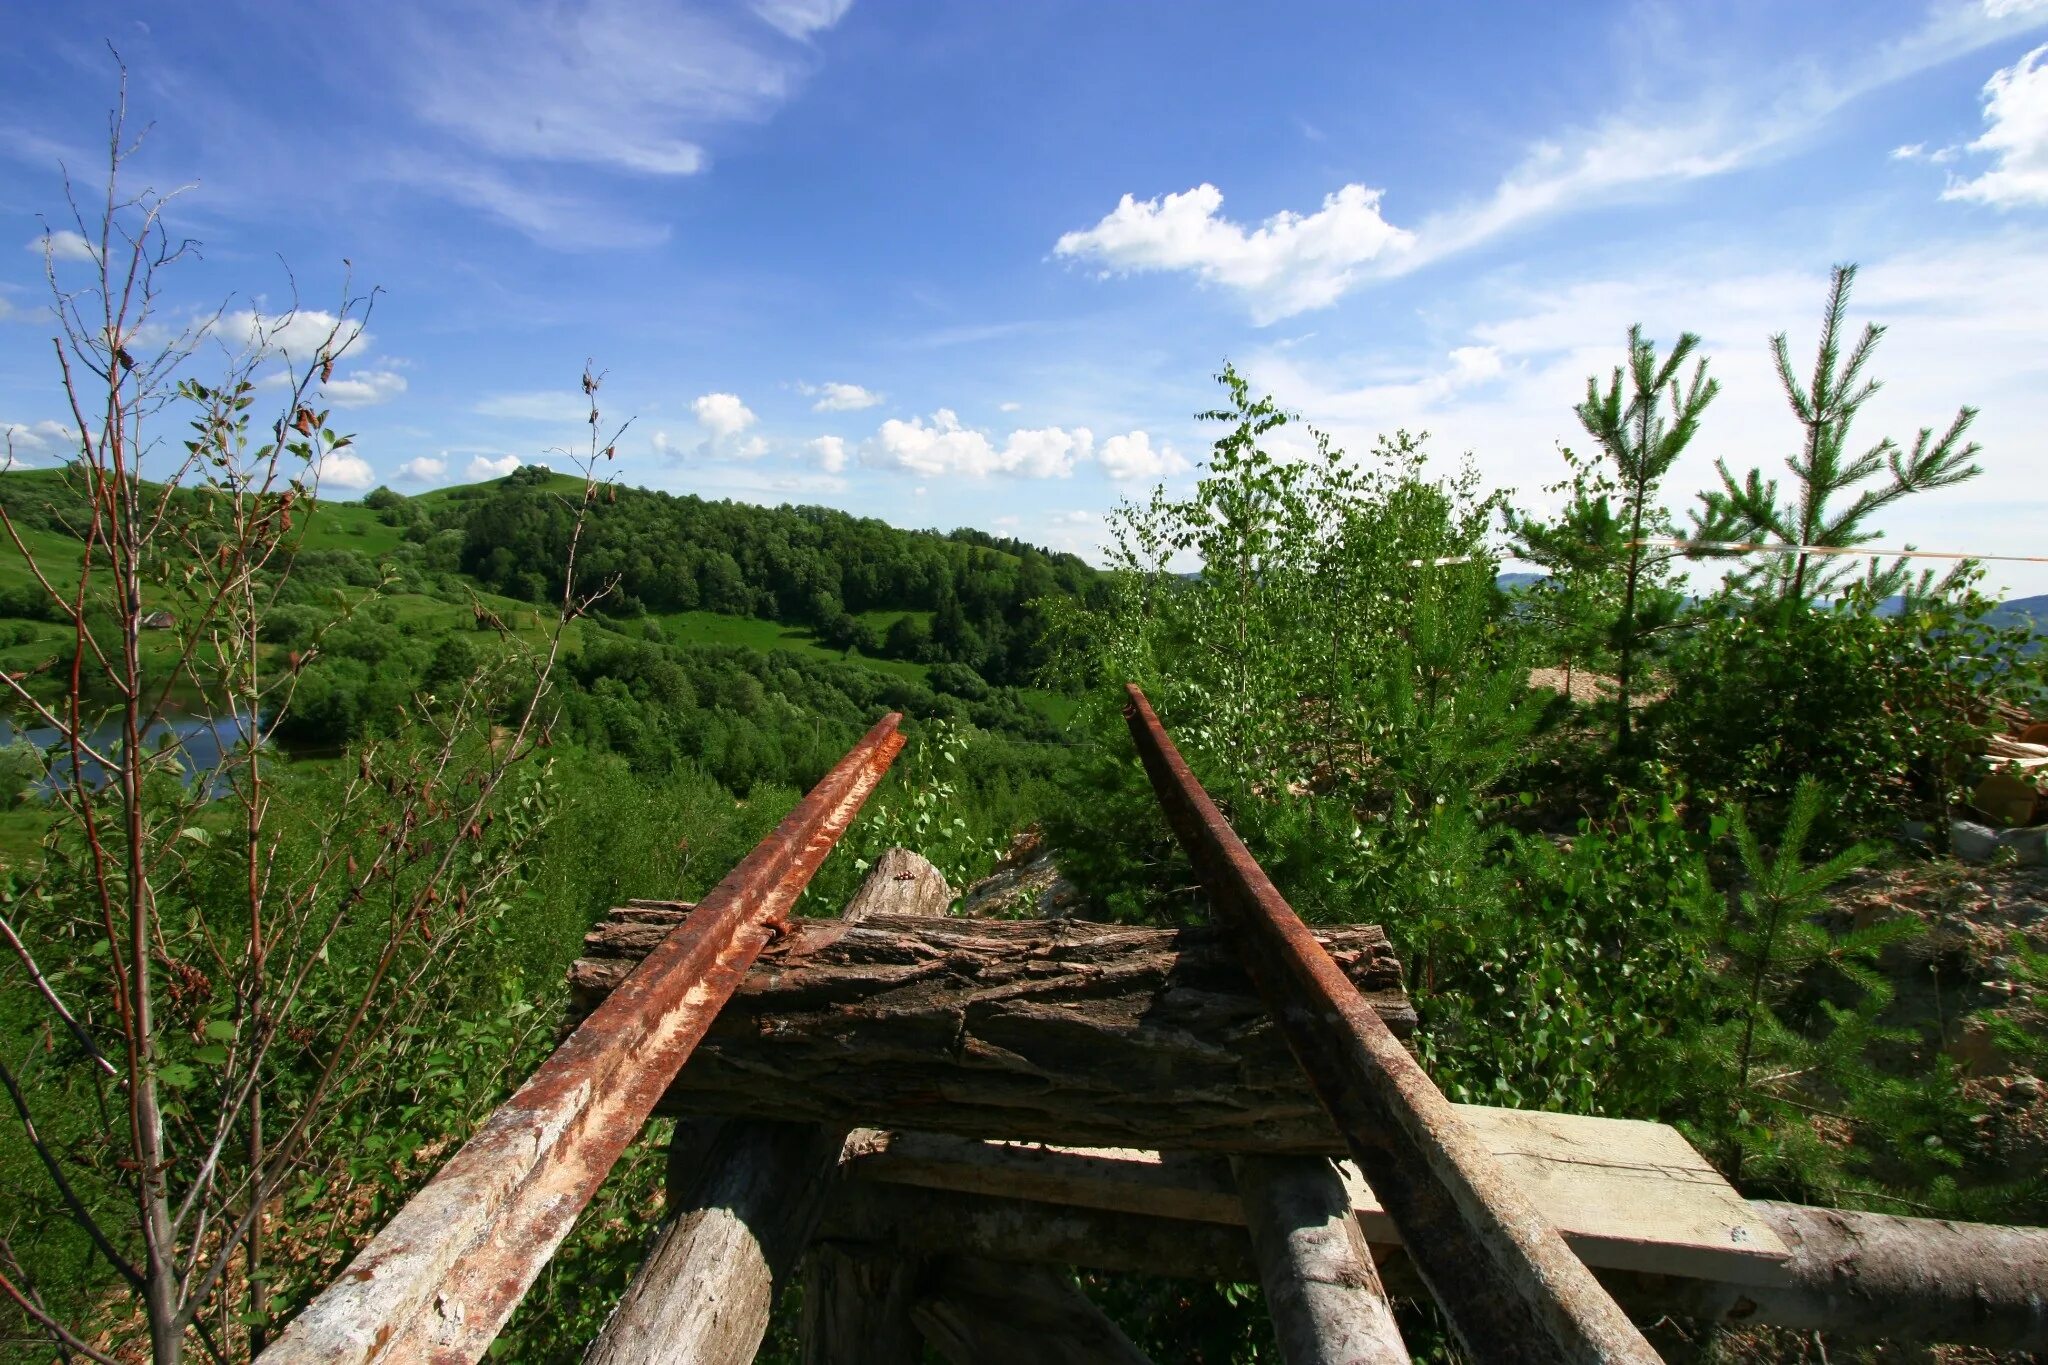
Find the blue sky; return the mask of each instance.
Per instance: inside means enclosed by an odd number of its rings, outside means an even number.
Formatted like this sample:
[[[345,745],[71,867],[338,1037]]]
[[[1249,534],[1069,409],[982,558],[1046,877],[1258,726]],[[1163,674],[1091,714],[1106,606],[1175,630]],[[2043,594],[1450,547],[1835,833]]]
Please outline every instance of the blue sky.
[[[1182,481],[1208,439],[1194,420],[1225,357],[1354,451],[1396,426],[1433,432],[1432,449],[1531,494],[1556,478],[1586,374],[1615,364],[1627,326],[1702,332],[1725,391],[1669,491],[1675,504],[1709,481],[1713,459],[1775,467],[1797,436],[1767,367],[1771,332],[1809,349],[1829,264],[1861,262],[1857,316],[1890,324],[1862,434],[1904,436],[1976,404],[1986,477],[1889,514],[1887,542],[2015,555],[2048,552],[2048,0],[1875,4],[1287,5],[825,0],[120,5],[8,5],[7,81],[0,88],[0,414],[25,461],[59,458],[63,412],[50,358],[39,240],[63,209],[58,160],[89,177],[114,84],[110,41],[131,67],[131,109],[155,124],[136,167],[158,189],[197,182],[174,208],[175,227],[205,244],[165,305],[173,320],[233,294],[233,313],[275,314],[290,298],[287,263],[308,308],[332,307],[344,274],[382,290],[364,340],[328,394],[360,457],[326,472],[330,495],[385,481],[406,491],[488,475],[576,437],[575,382],[586,357],[604,369],[607,413],[637,419],[620,455],[626,481],[717,497],[829,503],[905,525],[978,526],[1092,553],[1107,509],[1159,479]],[[2048,593],[2048,566],[2005,565],[1991,577],[2012,592]]]

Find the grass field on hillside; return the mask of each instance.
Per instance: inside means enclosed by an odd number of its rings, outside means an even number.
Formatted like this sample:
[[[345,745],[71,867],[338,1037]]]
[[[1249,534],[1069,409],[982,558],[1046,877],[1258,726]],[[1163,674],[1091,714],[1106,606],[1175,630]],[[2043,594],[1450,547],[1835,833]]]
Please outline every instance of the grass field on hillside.
[[[842,652],[819,643],[809,630],[772,621],[700,611],[657,615],[668,642],[681,644],[736,645],[764,652],[780,649],[832,659],[845,657]],[[900,660],[882,659],[855,654],[849,657],[867,667],[922,682],[926,679],[927,665]],[[902,613],[869,613],[890,620]]]

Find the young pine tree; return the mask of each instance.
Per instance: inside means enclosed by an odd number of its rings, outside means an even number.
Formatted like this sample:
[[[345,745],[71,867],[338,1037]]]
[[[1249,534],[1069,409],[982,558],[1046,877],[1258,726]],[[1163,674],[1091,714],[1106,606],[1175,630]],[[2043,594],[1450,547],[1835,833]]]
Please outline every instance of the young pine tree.
[[[1617,698],[1616,749],[1625,753],[1633,747],[1631,709],[1642,662],[1675,622],[1684,597],[1672,584],[1671,565],[1678,552],[1647,543],[1670,535],[1669,516],[1657,501],[1660,484],[1696,433],[1703,412],[1719,391],[1718,381],[1706,377],[1707,360],[1700,358],[1688,382],[1680,383],[1679,372],[1701,342],[1696,334],[1684,333],[1660,363],[1654,342],[1644,338],[1640,326],[1630,328],[1627,365],[1616,368],[1604,395],[1595,376],[1588,379],[1587,397],[1575,411],[1614,470],[1626,535],[1619,545],[1621,603],[1608,639],[1616,666]]]
[[[1964,482],[1982,472],[1973,460],[1981,447],[1964,439],[1978,413],[1965,405],[1938,439],[1933,428],[1921,428],[1909,452],[1887,436],[1859,454],[1850,454],[1850,430],[1861,408],[1882,386],[1863,373],[1886,328],[1870,323],[1844,353],[1844,321],[1857,267],[1843,264],[1833,271],[1812,378],[1803,386],[1793,370],[1786,334],[1771,339],[1780,381],[1805,437],[1800,452],[1786,459],[1795,484],[1781,501],[1778,482],[1753,469],[1739,482],[1721,462],[1723,489],[1702,495],[1703,511],[1695,514],[1700,538],[1724,534],[1778,542],[1794,552],[1767,557],[1761,564],[1736,576],[1735,585],[1756,597],[1798,604],[1835,596],[1855,569],[1847,560],[1819,560],[1804,547],[1845,548],[1868,543],[1882,534],[1868,523],[1873,514],[1909,495]],[[1885,598],[1909,587],[1905,560],[1881,568],[1873,557],[1866,582],[1873,598]]]

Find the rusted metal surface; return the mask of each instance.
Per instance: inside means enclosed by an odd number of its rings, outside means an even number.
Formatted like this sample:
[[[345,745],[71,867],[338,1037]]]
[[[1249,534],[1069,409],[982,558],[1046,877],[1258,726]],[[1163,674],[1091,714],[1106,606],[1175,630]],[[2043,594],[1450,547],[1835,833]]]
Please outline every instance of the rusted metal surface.
[[[893,713],[875,727],[573,1033],[260,1358],[267,1365],[327,1365],[331,1362],[475,1362],[488,1347],[764,946],[785,930],[798,896],[883,776],[903,742]]]
[[[1126,717],[1138,751],[1169,821],[1221,916],[1241,935],[1246,962],[1319,1100],[1328,1110],[1367,1180],[1386,1208],[1429,1290],[1472,1355],[1488,1362],[1657,1362],[1658,1356],[1551,1224],[1534,1208],[1365,1002],[1273,885],[1189,770],[1140,689],[1131,685]]]

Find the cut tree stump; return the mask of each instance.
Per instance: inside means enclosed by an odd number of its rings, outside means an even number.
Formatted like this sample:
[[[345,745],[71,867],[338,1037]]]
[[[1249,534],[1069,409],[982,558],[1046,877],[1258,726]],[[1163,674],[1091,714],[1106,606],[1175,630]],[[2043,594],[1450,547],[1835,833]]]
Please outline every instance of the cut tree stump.
[[[809,919],[761,957],[657,1111],[903,1128],[1060,1143],[1265,1152],[1338,1153],[1343,1147],[1220,930],[1132,928],[1075,921],[978,921],[881,913],[859,923]],[[1402,988],[1400,966],[1379,927],[1349,926],[1321,929],[1317,935],[1399,1037],[1412,1032],[1416,1018]],[[622,978],[661,930],[645,908],[595,928],[571,974],[574,1000],[587,1010]]]
[[[773,1306],[818,1223],[846,1135],[843,1127],[754,1120],[694,1119],[679,1122],[669,1161],[668,1198],[671,1216],[613,1314],[584,1357],[587,1365],[744,1365],[753,1360],[769,1324]],[[924,859],[899,848],[885,852],[846,909],[848,923],[890,907],[943,907],[951,898],[943,877]],[[657,940],[669,927],[659,907],[637,902],[592,933]]]

